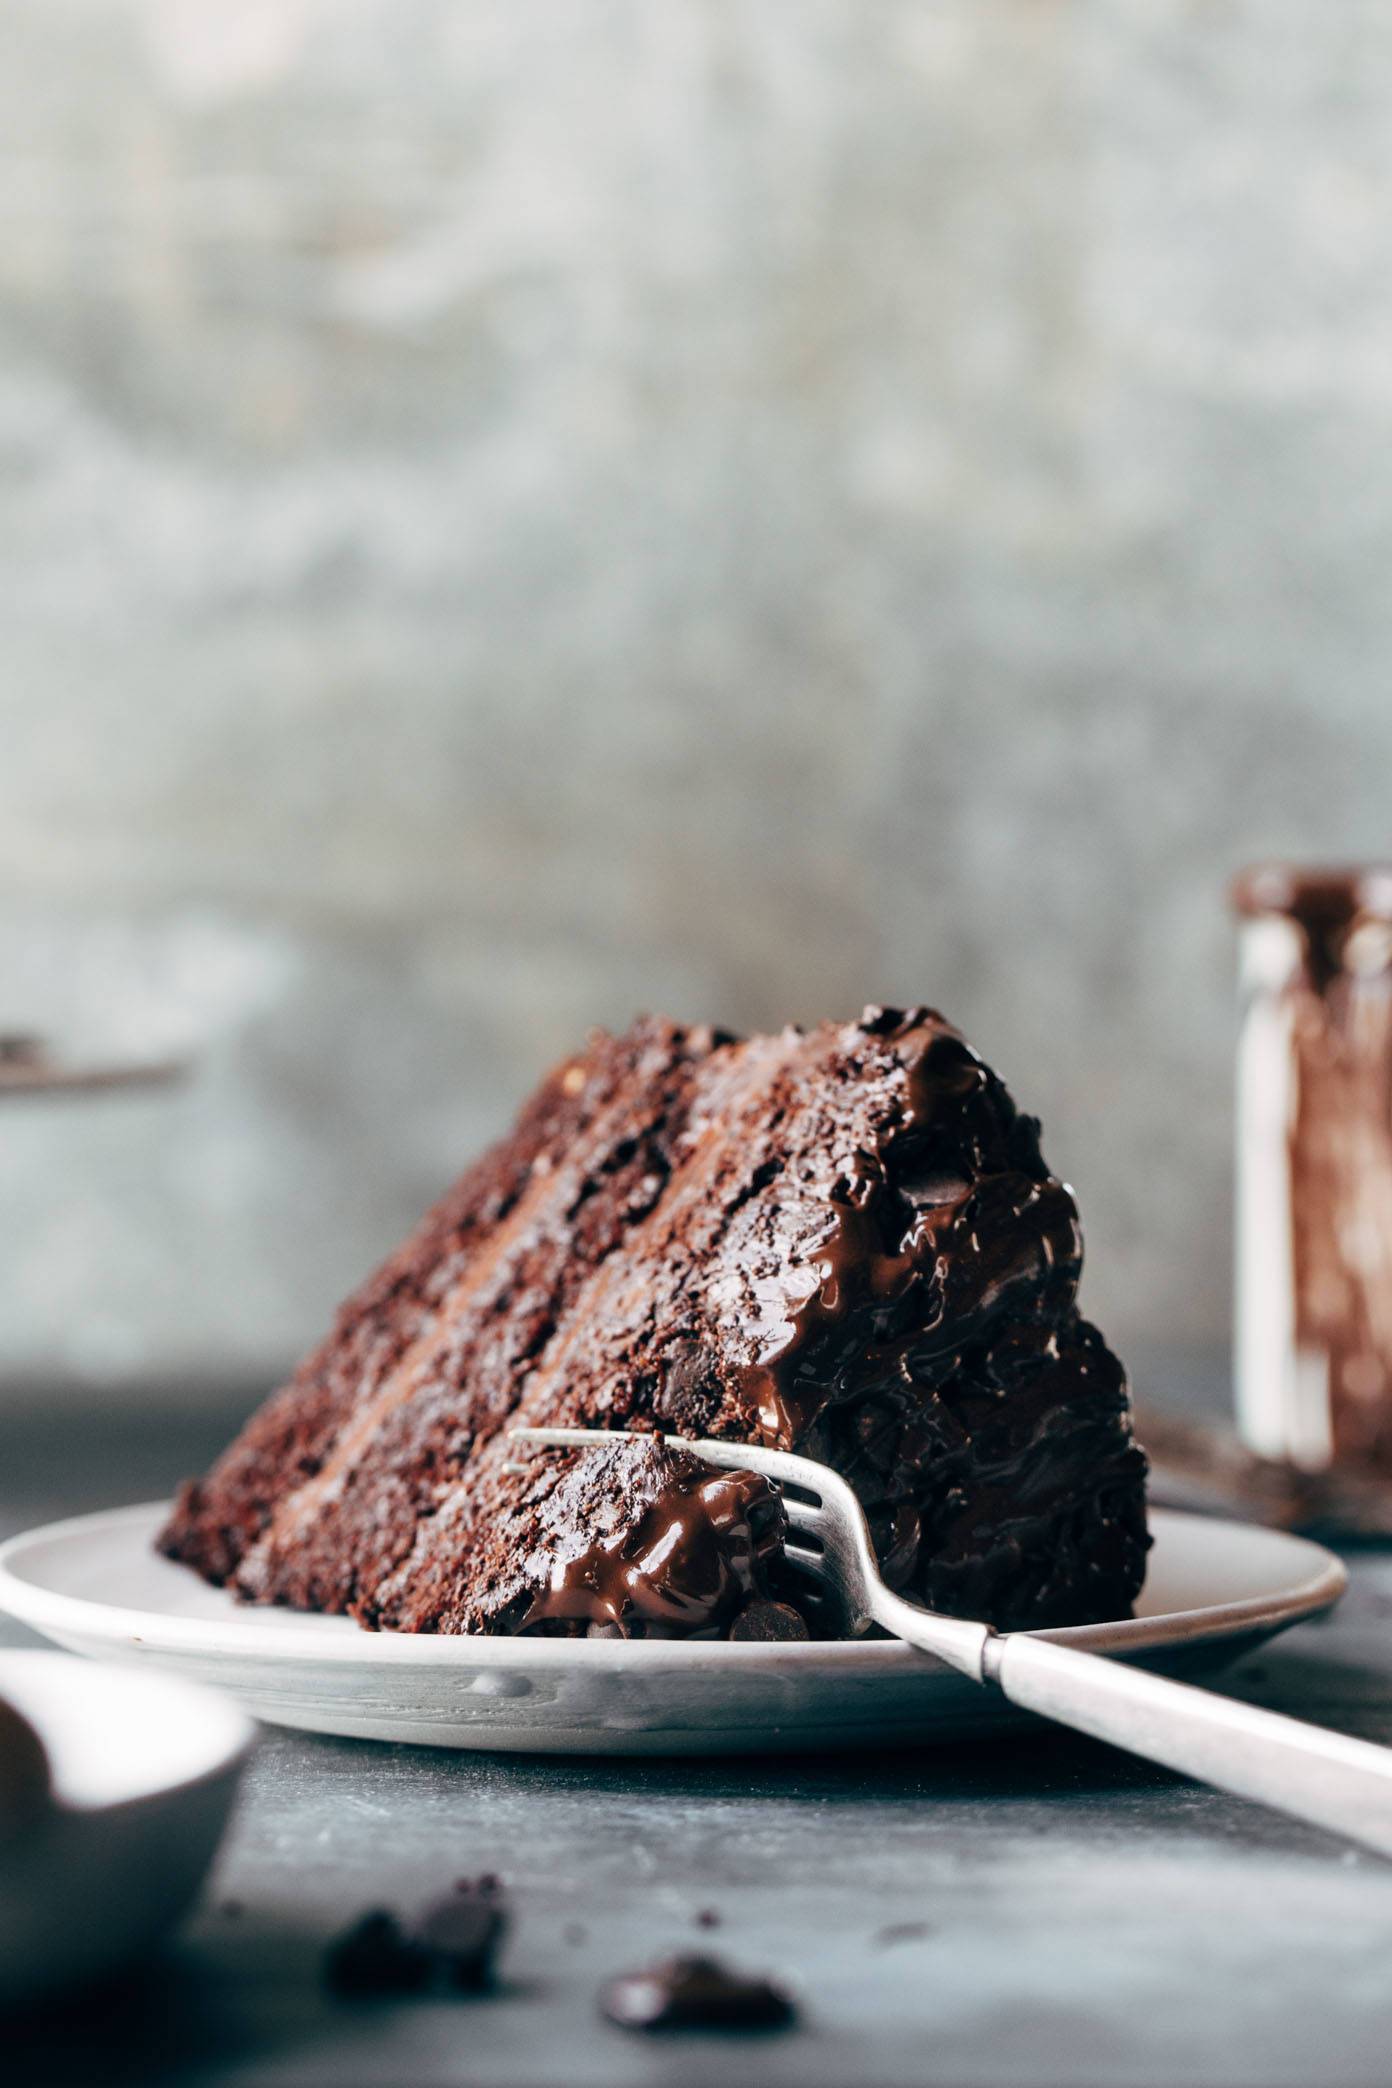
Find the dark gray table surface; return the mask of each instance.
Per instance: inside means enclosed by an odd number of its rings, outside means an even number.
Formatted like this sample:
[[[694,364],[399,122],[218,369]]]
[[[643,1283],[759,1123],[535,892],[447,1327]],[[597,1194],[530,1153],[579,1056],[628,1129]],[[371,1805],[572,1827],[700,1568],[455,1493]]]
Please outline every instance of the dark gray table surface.
[[[1037,1728],[990,1744],[879,1755],[655,1764],[475,1757],[265,1731],[209,1893],[178,1941],[149,1971],[111,1994],[6,2027],[0,2073],[6,2081],[168,2084],[480,2084],[617,2088],[636,2083],[949,2084],[1383,2084],[1392,2073],[1392,1865],[1071,1736]],[[322,1993],[318,1970],[326,1938],[369,1905],[417,1906],[461,1874],[487,1870],[506,1879],[516,1913],[502,1990],[489,2000],[345,2006]],[[10,1407],[0,1468],[0,1530],[163,1491],[223,1438],[228,1422],[19,1412]],[[1355,1556],[1353,1590],[1334,1620],[1299,1628],[1229,1673],[1222,1686],[1350,1732],[1392,1741],[1392,1554]],[[664,1951],[707,1946],[786,1977],[802,1998],[804,2028],[778,2039],[644,2041],[601,2023],[594,2000],[602,1979]],[[701,1909],[717,1910],[718,1929],[697,1926]]]

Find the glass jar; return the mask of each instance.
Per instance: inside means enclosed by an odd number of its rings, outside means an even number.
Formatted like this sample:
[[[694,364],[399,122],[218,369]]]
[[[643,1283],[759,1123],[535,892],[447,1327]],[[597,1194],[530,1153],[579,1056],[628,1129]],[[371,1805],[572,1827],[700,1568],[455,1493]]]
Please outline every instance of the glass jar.
[[[1241,1030],[1237,1059],[1236,1372],[1239,1429],[1251,1450],[1308,1471],[1355,1469],[1392,1474],[1392,866],[1317,869],[1269,865],[1248,870],[1234,883],[1233,900],[1240,919]]]

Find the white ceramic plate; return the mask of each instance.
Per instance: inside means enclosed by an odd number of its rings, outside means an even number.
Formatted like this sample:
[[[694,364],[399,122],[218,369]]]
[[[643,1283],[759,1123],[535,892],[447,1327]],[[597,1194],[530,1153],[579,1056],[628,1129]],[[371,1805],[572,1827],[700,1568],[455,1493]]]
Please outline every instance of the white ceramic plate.
[[[31,2002],[72,1981],[107,1973],[143,1952],[182,1914],[202,1882],[227,1818],[241,1762],[255,1734],[251,1721],[228,1700],[166,1675],[76,1661],[56,1652],[0,1651],[0,1695],[12,1703],[37,1731],[48,1754],[54,1803],[29,1830],[0,1849],[0,2005]]]
[[[780,1644],[447,1637],[364,1632],[348,1620],[244,1606],[154,1553],[151,1541],[167,1510],[152,1504],[89,1516],[16,1537],[0,1550],[0,1607],[66,1647],[110,1660],[142,1660],[221,1687],[266,1721],[340,1735],[468,1748],[583,1754],[689,1754],[804,1750],[960,1737],[1014,1718],[1000,1701],[895,1640]],[[1201,1670],[1336,1602],[1347,1581],[1338,1559],[1317,1545],[1282,1533],[1170,1511],[1154,1511],[1150,1573],[1134,1620],[1051,1632],[1060,1642],[1141,1658],[1179,1673]]]

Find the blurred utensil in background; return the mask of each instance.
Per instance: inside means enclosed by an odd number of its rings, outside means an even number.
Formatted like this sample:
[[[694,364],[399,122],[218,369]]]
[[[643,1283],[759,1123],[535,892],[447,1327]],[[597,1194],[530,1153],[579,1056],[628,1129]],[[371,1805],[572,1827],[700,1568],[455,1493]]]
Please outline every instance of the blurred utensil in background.
[[[63,1057],[47,1039],[26,1032],[0,1032],[0,1095],[28,1095],[58,1092],[80,1093],[174,1082],[187,1074],[193,1061],[186,1057],[174,1056],[109,1061],[98,1058]]]

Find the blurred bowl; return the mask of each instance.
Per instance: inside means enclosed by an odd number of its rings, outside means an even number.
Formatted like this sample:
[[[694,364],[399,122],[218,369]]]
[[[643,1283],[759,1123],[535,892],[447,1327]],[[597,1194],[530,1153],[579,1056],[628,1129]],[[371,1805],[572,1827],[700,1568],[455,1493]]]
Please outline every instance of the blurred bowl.
[[[53,1801],[0,1847],[0,2007],[13,2008],[44,2000],[63,1987],[110,1974],[145,1953],[187,1910],[205,1877],[228,1819],[240,1771],[256,1734],[252,1722],[224,1697],[167,1676],[129,1671],[46,1651],[0,1651],[0,1693],[37,1732],[49,1759]]]

